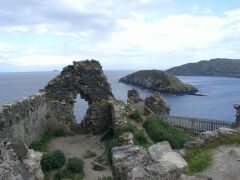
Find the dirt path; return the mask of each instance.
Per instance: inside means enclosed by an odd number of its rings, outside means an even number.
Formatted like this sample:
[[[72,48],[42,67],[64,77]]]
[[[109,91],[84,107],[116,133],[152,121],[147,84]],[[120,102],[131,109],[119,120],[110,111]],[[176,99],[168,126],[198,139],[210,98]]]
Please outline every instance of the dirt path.
[[[212,180],[240,180],[240,146],[221,146],[215,150],[214,155],[213,165],[207,170],[200,175],[200,176],[207,177],[212,177]]]
[[[85,154],[87,150],[91,150],[97,153],[96,157],[101,155],[103,154],[105,149],[104,144],[104,143],[100,141],[101,136],[85,135],[74,135],[76,136],[71,136],[58,138],[51,140],[48,145],[50,151],[56,150],[58,149],[62,150],[65,154],[67,158],[72,157],[78,157],[84,160],[84,172],[85,176],[84,179],[87,180],[95,180],[104,175],[107,176],[111,176],[112,174],[111,168],[108,165],[104,166],[106,169],[102,171],[94,171],[92,168],[92,162],[93,164],[95,158],[83,159],[83,155]]]

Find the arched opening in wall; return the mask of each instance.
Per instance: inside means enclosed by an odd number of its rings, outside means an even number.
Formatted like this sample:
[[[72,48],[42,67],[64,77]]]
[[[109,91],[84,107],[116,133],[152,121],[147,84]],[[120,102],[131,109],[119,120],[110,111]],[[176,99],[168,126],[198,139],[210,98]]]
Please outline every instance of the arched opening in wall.
[[[79,123],[77,124],[81,123],[81,122],[84,118],[86,114],[88,107],[88,102],[83,99],[82,100],[80,94],[78,94],[75,100],[74,107],[74,113],[76,121],[76,123]]]

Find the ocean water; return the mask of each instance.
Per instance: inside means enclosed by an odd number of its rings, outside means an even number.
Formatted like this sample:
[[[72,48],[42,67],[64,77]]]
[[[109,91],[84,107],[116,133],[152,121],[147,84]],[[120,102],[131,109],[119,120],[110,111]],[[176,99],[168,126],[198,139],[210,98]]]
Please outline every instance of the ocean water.
[[[198,88],[200,94],[204,94],[207,96],[194,96],[190,95],[178,96],[163,96],[171,108],[171,114],[174,115],[194,117],[207,118],[219,120],[234,121],[235,119],[235,110],[232,105],[240,102],[240,78],[214,77],[203,77],[199,76],[195,77],[191,76],[182,76],[178,77],[185,83],[189,83]],[[49,80],[56,76],[59,72],[22,72],[20,73],[0,73],[0,104],[3,104],[20,99],[24,97],[29,96],[45,86]],[[118,82],[118,79],[134,71],[104,71],[111,85],[114,96],[118,99],[125,101],[127,100],[127,91],[133,88],[133,86]],[[79,122],[85,114],[88,104],[78,96],[75,108],[75,114]],[[137,88],[138,89],[142,98],[149,96],[151,92]]]

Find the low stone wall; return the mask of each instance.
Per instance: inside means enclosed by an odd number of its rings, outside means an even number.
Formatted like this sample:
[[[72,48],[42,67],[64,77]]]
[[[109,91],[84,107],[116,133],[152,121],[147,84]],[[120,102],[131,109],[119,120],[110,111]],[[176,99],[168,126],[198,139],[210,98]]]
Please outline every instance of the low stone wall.
[[[38,138],[45,130],[46,126],[46,122],[47,106],[45,102],[45,93],[37,93],[27,98],[11,103],[0,106],[0,138],[6,138],[12,141],[16,141],[20,140],[26,142],[24,143],[29,144]]]

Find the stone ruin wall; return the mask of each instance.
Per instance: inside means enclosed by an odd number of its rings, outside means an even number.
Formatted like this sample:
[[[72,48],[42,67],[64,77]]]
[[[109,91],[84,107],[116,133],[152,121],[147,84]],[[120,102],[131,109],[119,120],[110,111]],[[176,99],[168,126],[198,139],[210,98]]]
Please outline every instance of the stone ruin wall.
[[[48,83],[44,90],[46,92],[46,96],[49,109],[49,113],[47,114],[48,122],[54,126],[58,125],[59,126],[65,127],[65,129],[69,129],[73,128],[77,130],[83,129],[88,132],[92,132],[96,134],[102,133],[107,130],[110,125],[111,121],[111,103],[108,102],[114,98],[109,84],[106,77],[103,73],[102,68],[99,62],[94,60],[87,60],[85,61],[73,62],[73,65],[66,66],[63,70],[60,75],[59,75]],[[85,116],[80,125],[76,125],[76,121],[73,110],[75,100],[78,94],[80,94],[81,98],[88,102],[89,107]]]
[[[47,106],[45,102],[45,93],[37,93],[27,98],[11,103],[0,106],[0,139],[6,138],[13,141],[23,141],[27,144],[29,144],[33,141],[37,139],[45,130],[46,126],[46,122]]]
[[[109,84],[106,77],[103,73],[102,68],[99,62],[94,60],[88,60],[84,61],[74,62],[73,65],[66,66],[61,73],[47,84],[45,88],[39,91],[40,92],[29,97],[18,101],[0,106],[0,140],[6,138],[10,141],[22,141],[29,145],[33,141],[38,139],[44,132],[48,128],[52,129],[61,128],[70,131],[90,132],[97,134],[107,131],[112,125],[113,118],[115,117],[114,113],[115,101]],[[89,106],[86,114],[81,124],[77,124],[74,114],[74,104],[76,97],[79,94],[87,101]]]

